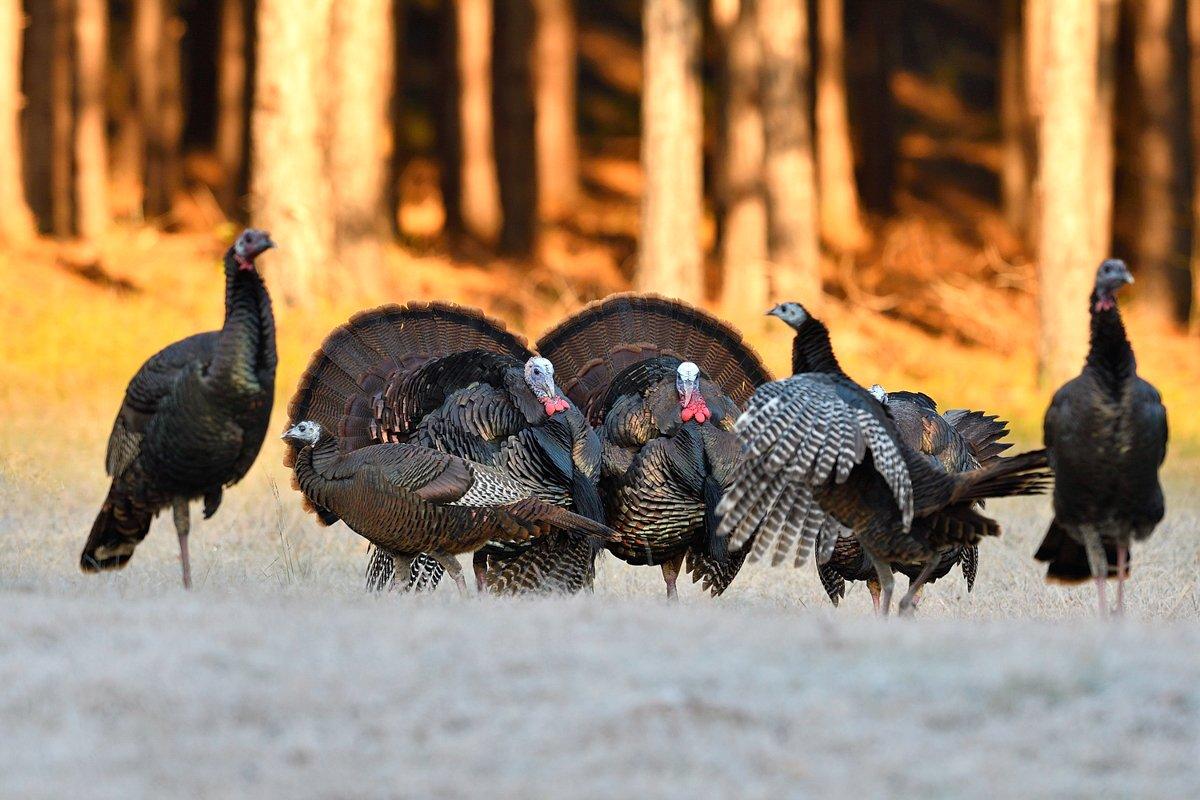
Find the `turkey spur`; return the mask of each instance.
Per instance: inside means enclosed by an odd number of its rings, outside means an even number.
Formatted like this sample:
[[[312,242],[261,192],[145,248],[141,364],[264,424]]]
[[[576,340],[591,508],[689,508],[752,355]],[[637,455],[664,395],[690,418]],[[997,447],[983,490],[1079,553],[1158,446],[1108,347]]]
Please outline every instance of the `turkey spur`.
[[[86,572],[123,568],[147,533],[153,516],[166,507],[172,507],[179,544],[184,587],[191,585],[188,537],[190,526],[189,502],[203,497],[205,519],[211,517],[220,505],[223,488],[241,480],[255,461],[265,437],[272,407],[277,355],[271,302],[254,260],[274,244],[266,232],[247,228],[225,253],[225,321],[221,330],[197,334],[170,345],[147,360],[130,382],[107,445],[106,470],[113,482],[81,554],[80,567]]]
[[[833,352],[827,328],[797,303],[784,303],[769,311],[794,329],[792,377],[759,387],[736,427],[743,443],[743,459],[719,508],[722,532],[729,534],[729,547],[738,547],[757,535],[750,557],[756,558],[773,549],[777,561],[794,553],[796,566],[802,564],[818,541],[821,560],[827,560],[836,543],[837,524],[851,529],[873,566],[882,589],[881,610],[888,615],[894,586],[892,563],[920,565],[920,572],[900,604],[901,612],[911,612],[916,592],[937,568],[946,552],[1000,533],[999,525],[973,507],[981,499],[1041,492],[1048,477],[1045,451],[1034,451],[963,473],[947,473],[905,441],[888,409],[843,371]]]

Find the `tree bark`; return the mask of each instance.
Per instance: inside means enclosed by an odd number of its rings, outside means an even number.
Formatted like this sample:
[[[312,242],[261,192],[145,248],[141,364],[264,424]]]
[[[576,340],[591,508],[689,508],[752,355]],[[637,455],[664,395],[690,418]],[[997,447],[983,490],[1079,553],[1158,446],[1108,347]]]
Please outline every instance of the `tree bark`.
[[[1174,4],[1171,0],[1141,0],[1131,5],[1133,28],[1134,72],[1138,88],[1140,111],[1136,141],[1137,222],[1133,244],[1134,269],[1139,281],[1137,295],[1140,302],[1162,319],[1185,319],[1186,297],[1175,261],[1181,251],[1174,211],[1177,194],[1174,182],[1181,162],[1178,144],[1181,107],[1175,85],[1171,41]]]
[[[1192,243],[1190,260],[1192,289],[1189,329],[1192,336],[1200,336],[1200,0],[1188,0],[1187,7],[1188,18],[1190,103],[1192,162]]]
[[[1001,172],[1001,190],[1005,216],[1009,226],[1018,236],[1024,237],[1027,232],[1030,194],[1032,189],[1029,136],[1022,52],[1022,0],[1004,0],[1000,54],[999,95],[999,112],[1002,135],[1003,157]]]
[[[393,143],[393,131],[390,118],[393,84],[394,45],[392,0],[339,0],[333,4],[330,70],[334,89],[331,93],[329,162],[335,243],[338,262],[363,286],[379,280],[383,265],[383,242],[388,234],[386,182]]]
[[[843,19],[843,0],[818,0],[817,16],[819,56],[816,80],[816,140],[818,173],[820,181],[819,209],[821,236],[834,251],[849,252],[861,250],[869,244],[869,237],[863,223],[854,170],[854,159],[848,119],[844,57],[845,43]]]
[[[1095,0],[1057,0],[1052,13],[1044,15],[1044,61],[1041,86],[1040,158],[1040,182],[1042,194],[1040,234],[1039,339],[1039,376],[1043,386],[1054,388],[1078,372],[1088,345],[1087,302],[1094,272],[1102,254],[1096,250],[1090,190],[1092,136],[1091,127],[1096,113],[1099,24],[1098,5]]]
[[[105,78],[107,71],[107,0],[76,0],[75,31],[75,92],[76,106],[74,140],[76,230],[81,239],[92,241],[104,234],[109,224],[107,169]]]
[[[537,16],[536,51],[534,64],[538,195],[539,216],[544,220],[554,222],[569,216],[578,198],[578,147],[576,126],[577,54],[575,18],[572,0],[533,0]]]
[[[40,232],[54,231],[54,191],[55,95],[58,55],[55,48],[56,10],[55,3],[32,3],[28,9],[25,43],[20,74],[25,101],[21,122],[22,126],[24,180],[27,199]]]
[[[180,95],[181,83],[179,53],[179,44],[182,34],[182,22],[167,15],[166,0],[136,0],[133,12],[133,44],[135,51],[137,101],[144,141],[144,215],[151,219],[161,217],[170,212],[173,199],[181,184],[181,171],[179,147],[183,121]]]
[[[331,0],[310,0],[306,14],[297,14],[291,0],[258,0],[258,30],[270,33],[259,37],[252,125],[252,218],[256,226],[267,229],[280,247],[269,276],[279,297],[289,306],[311,306],[322,293],[333,248],[333,230],[325,171],[320,86],[328,66],[328,35]]]
[[[243,194],[246,176],[246,137],[247,37],[248,23],[247,0],[223,0],[221,8],[219,51],[217,66],[218,76],[215,145],[216,156],[221,169],[221,181],[218,199],[225,214],[232,219],[240,219],[244,212],[241,199]]]
[[[702,214],[702,129],[700,63],[701,15],[698,0],[645,0],[643,15],[644,29],[641,156],[644,178],[636,285],[639,290],[665,293],[696,304],[703,300],[704,268],[700,237]]]
[[[503,253],[524,256],[532,252],[538,206],[537,192],[539,181],[537,173],[535,108],[532,64],[536,19],[532,0],[496,0],[494,38],[494,124],[495,160],[502,213],[499,247]]]
[[[458,113],[461,136],[461,165],[460,210],[463,228],[467,234],[482,242],[491,244],[496,241],[501,223],[501,213],[493,137],[492,104],[492,0],[452,0],[455,8],[455,23],[458,37],[456,55],[459,108]]]
[[[74,41],[72,21],[72,0],[54,0],[53,29],[53,61],[51,74],[53,115],[52,146],[52,196],[53,232],[57,237],[66,238],[74,234],[73,157],[74,132],[73,61],[72,55]]]
[[[452,242],[465,234],[465,227],[462,212],[462,181],[463,161],[461,107],[461,87],[459,79],[457,5],[453,0],[444,0],[439,12],[438,83],[440,94],[437,106],[437,143],[439,163],[439,180],[444,212],[443,235]]]
[[[764,132],[759,100],[761,56],[753,4],[738,0],[724,0],[714,4],[714,18],[724,45],[724,66],[721,97],[721,145],[717,168],[719,203],[722,213],[720,247],[723,277],[722,304],[728,315],[745,318],[766,311],[770,297],[767,240],[767,214],[763,175]]]
[[[1027,156],[1029,168],[1033,176],[1026,217],[1026,242],[1035,253],[1041,242],[1042,207],[1041,162],[1043,155],[1040,143],[1042,123],[1046,52],[1046,39],[1048,22],[1046,16],[1047,0],[1024,0],[1024,20],[1023,87],[1025,91],[1025,109],[1027,116]]]
[[[21,83],[21,56],[23,17],[19,0],[0,0],[0,153],[6,154],[0,161],[0,242],[12,244],[26,241],[33,237],[33,219],[24,194],[20,137]]]
[[[1119,0],[1099,0],[1097,90],[1095,117],[1092,129],[1091,166],[1089,195],[1092,201],[1093,246],[1095,252],[1106,255],[1111,251],[1114,186],[1114,154],[1115,148],[1113,118],[1116,91],[1117,45],[1119,14]]]
[[[893,75],[900,63],[902,37],[896,34],[902,29],[906,3],[890,1],[873,3],[861,22],[854,56],[864,74],[868,76],[862,87],[862,100],[855,107],[860,110],[861,120],[857,127],[862,143],[862,198],[868,207],[881,214],[891,214],[895,209],[894,196],[897,154],[897,109],[891,86]]]
[[[757,0],[758,27],[762,49],[762,95],[765,137],[765,182],[768,206],[770,256],[774,264],[775,292],[778,297],[800,301],[812,309],[820,308],[822,295],[819,254],[817,201],[809,103],[809,64],[806,3],[802,0]]]

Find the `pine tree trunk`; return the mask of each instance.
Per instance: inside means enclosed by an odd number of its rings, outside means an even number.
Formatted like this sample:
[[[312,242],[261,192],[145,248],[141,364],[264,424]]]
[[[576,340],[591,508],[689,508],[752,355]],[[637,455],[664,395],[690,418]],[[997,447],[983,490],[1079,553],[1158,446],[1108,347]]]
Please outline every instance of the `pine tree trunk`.
[[[492,103],[492,33],[493,23],[492,0],[453,0],[456,12],[456,28],[458,36],[456,56],[459,96],[458,116],[461,135],[461,218],[465,232],[479,241],[490,244],[496,241],[501,226],[501,210],[493,138]]]
[[[57,64],[55,46],[55,7],[53,3],[40,2],[31,4],[28,9],[24,49],[20,75],[25,104],[21,119],[23,147],[24,184],[27,198],[40,232],[51,232],[54,228],[54,147],[55,138],[54,105],[55,71]]]
[[[572,0],[534,0],[537,22],[534,70],[536,118],[536,141],[539,215],[546,221],[557,221],[571,214],[578,196],[578,147],[576,127],[577,58],[575,18]]]
[[[439,12],[439,38],[437,63],[439,95],[437,102],[437,144],[439,164],[439,181],[444,213],[443,236],[454,242],[465,234],[465,227],[462,212],[462,185],[463,163],[461,104],[462,89],[460,85],[458,63],[458,9],[455,0],[443,0]]]
[[[1190,263],[1191,269],[1192,293],[1189,330],[1193,336],[1200,336],[1200,0],[1187,0],[1189,51],[1190,110],[1192,159],[1192,245]]]
[[[107,172],[105,77],[107,70],[107,0],[76,0],[75,33],[75,91],[76,107],[74,141],[76,231],[82,239],[92,241],[101,236],[109,225]]]
[[[1052,13],[1044,15],[1044,76],[1041,84],[1040,163],[1041,207],[1039,313],[1040,323],[1039,376],[1043,386],[1054,388],[1078,372],[1088,346],[1087,301],[1095,269],[1102,255],[1096,251],[1090,190],[1092,134],[1091,129],[1096,112],[1099,27],[1098,4],[1093,0],[1057,0]]]
[[[700,63],[701,14],[698,0],[645,0],[643,22],[644,29],[641,156],[644,178],[636,285],[639,291],[658,291],[696,304],[704,298],[704,268],[700,237],[702,217],[702,133]]]
[[[723,278],[722,306],[730,316],[746,319],[764,312],[770,300],[770,279],[768,267],[766,202],[763,180],[764,131],[759,99],[761,56],[753,4],[736,0],[714,3],[714,18],[724,45],[724,66],[721,97],[721,148],[717,163],[719,203],[722,213],[720,247]]]
[[[73,59],[74,41],[72,0],[54,0],[53,31],[53,62],[51,71],[53,118],[52,143],[52,195],[53,233],[60,238],[70,237],[74,232],[74,98],[73,94],[74,64]]]
[[[392,134],[392,145],[385,187],[387,222],[394,238],[401,237],[400,213],[402,200],[401,189],[401,179],[409,154],[403,144],[402,132],[405,125],[404,95],[402,82],[403,60],[405,56],[406,3],[392,1],[393,57],[392,97],[389,109],[389,118]],[[434,113],[435,121],[438,115],[435,108]]]
[[[332,51],[329,67],[334,89],[331,93],[329,162],[335,242],[338,264],[348,269],[359,285],[370,285],[381,277],[383,264],[383,242],[388,233],[385,182],[388,176],[393,134],[390,117],[393,85],[393,0],[338,0],[333,4]]]
[[[231,219],[239,219],[243,216],[242,197],[246,175],[246,161],[245,138],[246,134],[247,40],[248,23],[247,0],[223,0],[221,7],[220,34],[217,68],[218,77],[215,146],[217,160],[221,168],[221,180],[218,199],[225,214]]]
[[[33,220],[24,194],[20,137],[19,133],[21,100],[20,82],[22,31],[23,17],[19,0],[0,0],[0,152],[5,155],[0,161],[0,242],[11,244],[27,241],[33,234]]]
[[[897,154],[897,110],[891,87],[892,78],[900,63],[901,36],[896,33],[902,29],[906,3],[891,1],[872,4],[869,13],[863,13],[853,57],[868,78],[864,83],[862,100],[856,105],[861,121],[856,127],[862,143],[862,198],[868,207],[881,214],[891,214],[894,210],[894,194]]]
[[[1046,54],[1046,38],[1048,27],[1046,12],[1048,0],[1024,0],[1024,21],[1023,86],[1025,94],[1025,110],[1027,117],[1027,156],[1029,168],[1033,177],[1026,216],[1026,242],[1035,253],[1040,244],[1043,215],[1042,205],[1041,160],[1043,156],[1040,142],[1041,138]]]
[[[1182,318],[1186,301],[1175,263],[1180,250],[1174,213],[1176,198],[1175,178],[1181,161],[1177,146],[1181,107],[1176,90],[1171,38],[1174,0],[1142,0],[1131,5],[1133,28],[1134,70],[1138,89],[1140,111],[1134,158],[1137,165],[1137,223],[1135,227],[1133,268],[1138,279],[1137,295],[1140,302],[1162,319]]]
[[[804,0],[757,0],[759,34],[762,45],[762,95],[765,136],[765,182],[768,206],[770,256],[774,263],[775,293],[777,297],[799,301],[814,309],[819,308],[822,296],[819,255],[817,199],[813,156],[809,96],[809,64],[806,5]]]
[[[1089,195],[1092,201],[1093,244],[1095,252],[1105,255],[1111,252],[1114,180],[1114,156],[1115,148],[1113,119],[1116,90],[1117,39],[1119,16],[1119,0],[1099,0],[1099,22],[1097,92],[1095,118],[1092,128],[1091,167]]]
[[[854,171],[854,159],[848,119],[844,57],[845,43],[843,19],[843,0],[819,0],[817,14],[819,55],[816,84],[816,140],[818,171],[820,186],[819,206],[821,235],[832,249],[839,252],[851,252],[861,250],[869,244],[869,237],[863,223]]]
[[[532,252],[538,205],[537,192],[538,186],[536,148],[536,132],[532,65],[536,19],[532,0],[496,0],[494,43],[494,126],[495,158],[502,212],[502,224],[499,240],[500,250],[508,254],[524,256]]]
[[[1004,0],[1001,36],[999,87],[999,112],[1002,135],[1003,157],[1001,172],[1001,192],[1006,220],[1013,232],[1022,237],[1026,236],[1030,194],[1032,190],[1031,166],[1028,159],[1030,149],[1022,52],[1022,0]]]
[[[323,144],[323,113],[320,90],[328,64],[328,40],[331,0],[310,0],[307,14],[297,14],[291,0],[258,0],[258,30],[271,33],[258,37],[252,134],[252,218],[256,226],[267,229],[280,248],[268,277],[282,301],[291,306],[313,305],[326,288],[325,270],[329,267],[334,246]]]
[[[168,15],[166,0],[136,0],[133,16],[133,45],[135,50],[137,98],[145,149],[144,166],[144,215],[152,220],[169,214],[173,200],[182,183],[180,144],[183,122],[179,45],[183,31],[183,21]]]

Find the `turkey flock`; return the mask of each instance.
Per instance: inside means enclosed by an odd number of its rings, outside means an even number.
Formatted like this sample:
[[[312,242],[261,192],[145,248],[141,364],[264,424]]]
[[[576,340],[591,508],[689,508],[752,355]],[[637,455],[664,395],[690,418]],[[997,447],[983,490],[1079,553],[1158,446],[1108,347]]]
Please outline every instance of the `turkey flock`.
[[[1100,615],[1108,615],[1107,580],[1117,579],[1115,613],[1122,613],[1132,540],[1147,539],[1165,512],[1158,472],[1167,451],[1166,413],[1156,389],[1139,377],[1115,297],[1133,278],[1121,260],[1101,264],[1090,296],[1091,344],[1082,373],[1058,390],[1045,416],[1044,449],[1011,455],[1007,423],[981,410],[942,410],[926,393],[860,386],[841,369],[826,326],[797,302],[783,302],[768,312],[793,331],[792,376],[774,381],[760,358],[732,326],[682,302],[647,294],[610,295],[562,321],[532,345],[480,311],[442,302],[389,305],[360,313],[330,333],[312,357],[287,408],[286,461],[305,506],[322,526],[342,522],[370,543],[365,573],[369,590],[429,591],[448,575],[463,593],[469,590],[457,556],[471,554],[476,591],[499,594],[572,593],[593,589],[596,558],[605,551],[630,564],[660,568],[669,599],[683,570],[715,597],[726,591],[748,559],[803,566],[812,556],[822,585],[835,607],[853,582],[866,582],[878,614],[890,614],[897,571],[909,578],[897,610],[912,615],[926,585],[959,570],[969,591],[976,581],[981,542],[1002,532],[986,501],[1053,490],[1054,518],[1034,558],[1047,564],[1047,581],[1096,583]],[[190,502],[201,499],[206,520],[218,510],[224,489],[244,478],[263,445],[271,415],[277,359],[273,313],[256,260],[275,245],[266,232],[248,228],[225,253],[225,319],[221,329],[184,338],[150,357],[130,381],[111,433],[105,464],[113,481],[79,559],[84,572],[119,569],[128,562],[159,511],[171,508],[179,543],[183,585],[190,588]]]

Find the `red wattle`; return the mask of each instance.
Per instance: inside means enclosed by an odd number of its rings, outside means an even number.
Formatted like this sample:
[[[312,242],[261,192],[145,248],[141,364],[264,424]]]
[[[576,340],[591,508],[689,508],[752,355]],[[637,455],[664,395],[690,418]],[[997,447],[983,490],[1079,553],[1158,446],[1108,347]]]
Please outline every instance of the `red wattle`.
[[[702,396],[695,396],[681,411],[681,419],[685,422],[694,420],[698,423],[702,424],[708,420],[712,415]]]
[[[556,413],[565,411],[570,407],[565,399],[561,397],[543,398],[542,403],[547,416],[552,416]]]

